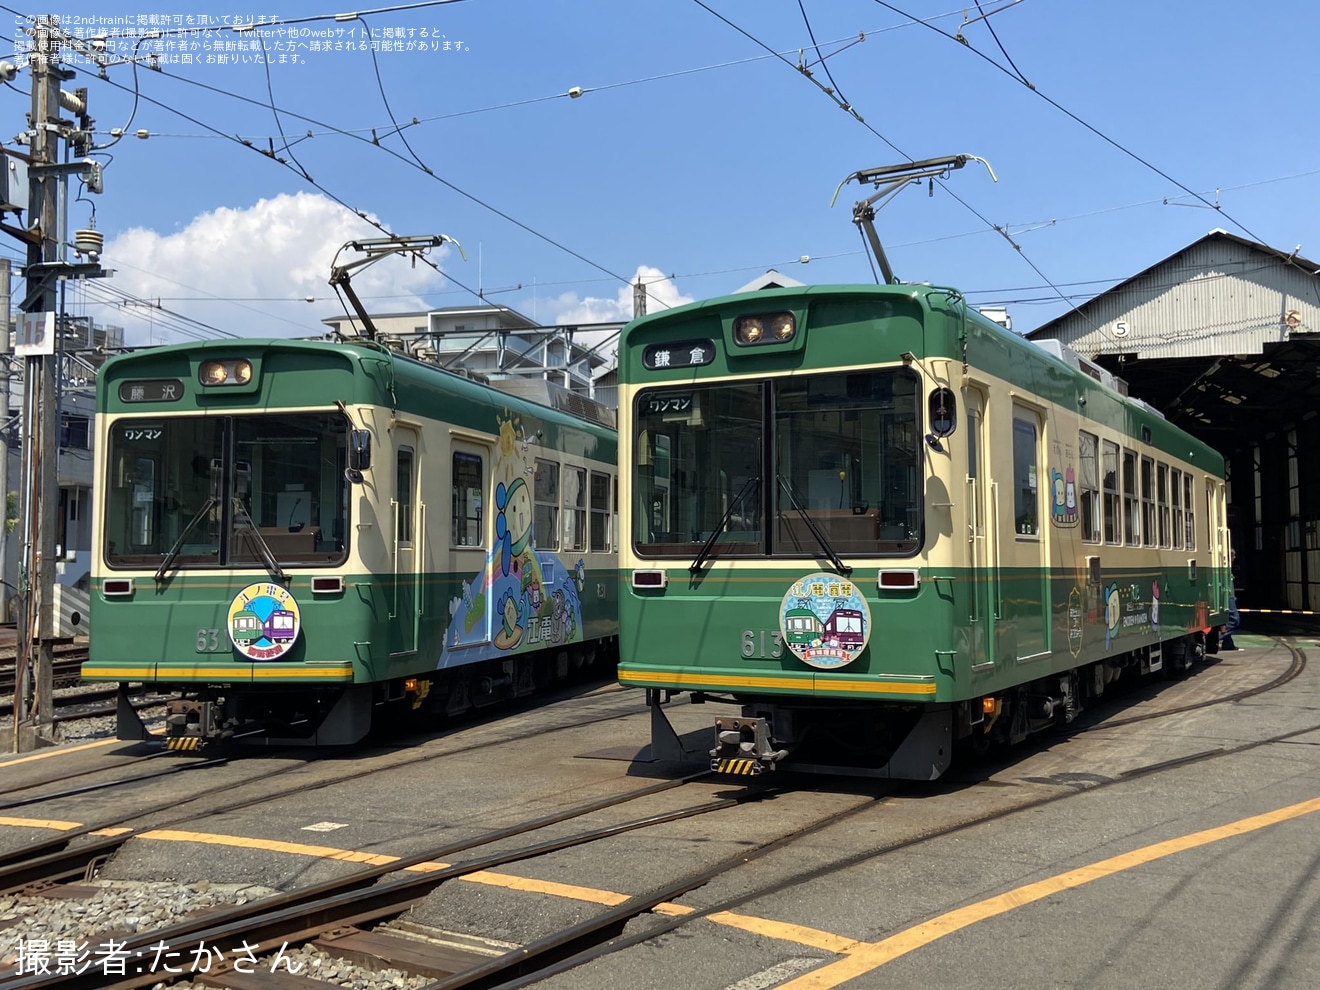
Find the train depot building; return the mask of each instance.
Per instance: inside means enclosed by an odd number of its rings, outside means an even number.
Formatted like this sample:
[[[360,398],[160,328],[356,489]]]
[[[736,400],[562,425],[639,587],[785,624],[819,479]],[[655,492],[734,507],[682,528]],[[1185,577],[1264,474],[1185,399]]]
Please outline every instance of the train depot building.
[[[1057,340],[1121,379],[1128,393],[1159,410],[1171,423],[1206,442],[1227,459],[1228,523],[1239,566],[1240,604],[1246,609],[1320,611],[1320,433],[1315,422],[1320,405],[1320,264],[1216,229],[1174,254],[1026,335],[1035,342]]]

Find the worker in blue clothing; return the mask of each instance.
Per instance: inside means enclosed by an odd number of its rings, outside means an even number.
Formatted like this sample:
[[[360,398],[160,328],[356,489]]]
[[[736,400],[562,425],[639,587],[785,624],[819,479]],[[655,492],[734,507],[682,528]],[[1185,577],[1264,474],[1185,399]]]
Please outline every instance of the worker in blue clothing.
[[[1239,581],[1239,573],[1236,552],[1232,550],[1231,554],[1230,575],[1231,584],[1228,611],[1228,620],[1220,633],[1219,650],[1238,650],[1232,639],[1232,635],[1240,626],[1240,615],[1238,603]]]

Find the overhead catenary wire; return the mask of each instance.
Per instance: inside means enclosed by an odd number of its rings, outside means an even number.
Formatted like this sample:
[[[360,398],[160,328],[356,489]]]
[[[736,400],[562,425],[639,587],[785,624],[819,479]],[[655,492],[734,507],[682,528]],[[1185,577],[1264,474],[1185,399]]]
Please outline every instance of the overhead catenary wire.
[[[964,234],[949,235],[951,237],[980,235],[980,233],[993,231],[998,233],[1010,240],[1010,243],[1013,243],[1016,249],[1021,253],[1021,248],[1017,246],[1013,239],[1019,234],[1025,232],[1015,229],[1019,225],[1009,224],[996,225],[992,224],[988,226],[982,231],[968,232]],[[625,284],[632,284],[633,279],[632,276],[625,278],[621,275],[611,272],[607,272],[609,280]],[[253,101],[260,105],[267,105],[278,114],[282,114],[286,116],[294,116],[291,112],[276,107],[273,95],[268,93],[271,97],[270,104],[261,104],[260,101]],[[934,18],[927,18],[923,19],[915,18],[910,15],[905,15],[910,23],[906,23],[898,26],[905,27],[914,24],[921,24],[925,25],[927,21],[936,19]],[[326,19],[331,15],[319,15],[313,17],[293,19],[288,19],[283,22],[291,23],[295,20],[300,21],[307,21],[321,19]],[[180,81],[186,82],[192,85],[206,85],[193,80],[167,73],[162,73]],[[424,6],[431,6],[427,4],[411,4],[407,5],[400,5],[399,7],[387,8],[391,10],[404,9],[412,9]],[[361,217],[363,216],[361,212],[353,209],[341,200],[335,199],[341,206],[345,206]],[[395,125],[397,130],[401,131],[409,125],[406,122],[401,128],[394,119],[391,110],[391,120]],[[220,137],[229,140],[234,140],[231,135],[224,134],[216,132],[213,137]],[[1050,225],[1061,222],[1065,219],[1070,218],[1061,218],[1057,220],[1044,221],[1042,222]],[[814,31],[812,31],[809,20],[807,21],[808,29],[808,33],[811,34],[813,42],[815,41]],[[352,133],[343,129],[336,128],[332,128],[336,133],[345,134]],[[1189,192],[1188,195],[1198,198],[1205,203],[1205,197]],[[225,94],[237,99],[247,99],[246,97],[242,97],[237,94],[227,93]],[[908,242],[909,244],[928,243],[939,238],[922,241]],[[221,31],[224,30],[233,30],[233,27],[218,27],[211,30]],[[826,73],[830,80],[834,82],[834,78],[828,70],[828,62],[826,62]],[[1001,43],[1000,48],[1004,53],[1005,58],[1009,58],[1010,64],[1012,61]],[[769,55],[759,55],[755,58],[761,59],[773,57]],[[1102,211],[1093,211],[1092,213],[1086,214],[1081,214],[1078,216],[1089,216]],[[801,0],[799,0],[800,9],[803,13],[805,18],[805,8],[801,6]],[[658,299],[653,295],[650,297],[663,305],[663,301]],[[547,99],[554,98],[560,98],[565,94],[559,94],[555,97],[547,97]],[[560,283],[544,283],[547,284],[571,284],[571,282],[562,282]],[[425,165],[418,160],[418,165],[425,170]],[[1019,71],[1016,78],[1025,79]],[[649,283],[650,279],[643,279],[644,284]],[[825,61],[828,56],[822,56],[822,61]],[[632,83],[620,83],[619,85],[628,85]],[[608,87],[595,87],[596,90]],[[884,5],[893,9],[897,10],[890,5]],[[723,64],[739,64],[735,62]],[[217,92],[226,92],[222,90],[215,90]],[[1115,209],[1127,208],[1125,207],[1116,207]],[[478,111],[463,111],[466,112],[480,112]],[[978,9],[982,9],[978,2]],[[205,87],[211,89],[216,89],[213,87]],[[750,59],[740,61],[752,61]],[[266,152],[261,152],[266,155],[269,156]],[[1013,69],[1017,70],[1015,64]],[[379,69],[377,65],[377,71],[379,74]],[[584,282],[588,280],[577,280]],[[997,36],[996,43],[999,43]],[[1304,175],[1309,173],[1299,173]],[[851,254],[856,252],[846,252]],[[6,10],[11,8],[2,8]],[[135,75],[136,73],[136,65],[135,67]],[[997,64],[992,61],[992,64]],[[700,71],[698,70],[690,70],[693,71]],[[817,49],[819,52],[819,45]],[[134,89],[136,92],[136,85]],[[324,125],[328,127],[330,125]],[[1043,278],[1043,273],[1041,273]]]
[[[1041,268],[1024,252],[1022,248],[1002,225],[995,224],[945,183],[941,181],[940,188],[971,213],[989,229],[998,233],[1010,244],[1025,263],[1035,271],[1038,276],[1053,288],[1053,283]],[[869,131],[909,162],[916,161],[914,157],[901,149],[892,141],[867,122],[854,107],[847,106],[850,115]],[[765,43],[711,8],[702,0],[692,1],[761,47],[771,50]],[[840,98],[812,77],[806,76],[820,88],[839,106],[844,106]],[[1081,315],[1077,307],[1064,297],[1063,292],[1058,292],[1058,298]]]
[[[417,162],[384,145],[324,122],[316,121],[318,125],[336,133],[378,148],[409,166],[419,170],[455,193],[537,238],[625,285],[632,285],[632,279],[618,273],[463,189]],[[275,154],[256,147],[251,143],[212,126],[172,105],[143,94],[139,98],[210,132],[256,152],[283,165],[337,204],[359,217],[387,236],[397,236],[393,231],[364,211],[353,206],[302,170],[293,168]],[[158,70],[165,77],[195,85],[244,101],[266,106],[257,101],[208,86],[175,74]],[[110,85],[126,91],[125,87],[110,80],[103,80]],[[439,273],[440,268],[430,261],[425,262]]]
[[[884,0],[872,0],[872,2],[937,33],[973,53],[1084,128],[1117,150],[1177,187],[1209,208],[1214,210],[1254,241],[1268,248],[1262,238],[1216,203],[1212,202],[1157,166],[1068,109],[1027,81],[1014,64],[1011,71],[966,42]],[[1296,267],[1301,268],[1296,262],[1291,261]],[[1287,256],[1279,251],[1280,257]]]

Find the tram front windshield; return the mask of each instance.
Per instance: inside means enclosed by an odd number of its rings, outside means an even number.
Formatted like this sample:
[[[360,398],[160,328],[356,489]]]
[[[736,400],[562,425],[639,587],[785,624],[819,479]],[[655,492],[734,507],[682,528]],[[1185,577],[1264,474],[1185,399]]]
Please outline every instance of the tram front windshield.
[[[280,564],[331,564],[345,560],[348,528],[348,483],[345,476],[348,424],[339,414],[298,413],[254,416],[204,416],[117,420],[109,430],[103,548],[110,567],[157,567],[173,552],[172,565],[179,567],[263,566],[265,548]]]
[[[920,543],[923,504],[919,470],[917,377],[905,369],[880,370],[652,389],[641,392],[636,403],[633,526],[634,549],[642,556],[691,556],[714,536],[713,551],[721,555],[818,557],[823,549],[817,533],[840,555],[914,555]]]

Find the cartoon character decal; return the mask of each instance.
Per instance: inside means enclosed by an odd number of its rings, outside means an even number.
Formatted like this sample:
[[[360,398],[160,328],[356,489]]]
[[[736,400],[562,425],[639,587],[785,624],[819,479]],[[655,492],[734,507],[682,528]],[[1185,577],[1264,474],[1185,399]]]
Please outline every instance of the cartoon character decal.
[[[1062,471],[1057,468],[1049,468],[1052,496],[1050,514],[1051,523],[1057,528],[1070,528],[1077,525],[1080,519],[1078,508],[1074,467],[1068,463]]]
[[[1106,633],[1105,645],[1107,650],[1118,633],[1121,614],[1120,592],[1117,584],[1111,584],[1105,591],[1104,596],[1106,607],[1105,611]]]
[[[795,582],[784,596],[780,609],[780,628],[783,639],[792,653],[809,665],[824,670],[838,669],[854,661],[866,647],[871,629],[871,618],[868,603],[853,583],[834,574],[816,573]]]
[[[463,585],[461,594],[449,602],[450,619],[438,668],[562,645],[584,638],[580,591],[585,586],[586,564],[580,558],[575,566],[565,567],[554,553],[536,549],[534,526],[535,514],[531,483],[535,470],[535,448],[543,434],[538,429],[527,430],[519,417],[506,414],[497,418],[499,440],[493,450],[492,472],[495,483],[494,545],[487,551],[483,568]]]
[[[1104,591],[1106,632],[1106,650],[1119,634],[1120,630],[1129,629],[1158,632],[1159,626],[1159,608],[1161,592],[1158,579],[1150,585],[1150,602],[1143,600],[1142,586],[1134,584],[1121,585],[1112,582]]]
[[[531,491],[521,478],[516,478],[508,486],[502,481],[497,484],[495,498],[497,513],[495,524],[496,530],[496,544],[499,549],[502,575],[508,575],[514,560],[521,557],[531,538],[533,516]]]
[[[282,658],[294,645],[300,632],[301,614],[297,601],[287,589],[279,585],[268,583],[257,583],[246,587],[231,601],[227,616],[227,629],[231,642],[242,658],[251,661],[273,661]]]
[[[1062,521],[1065,517],[1066,509],[1064,476],[1056,469],[1051,471],[1053,501],[1052,506],[1052,513],[1056,520]]]

